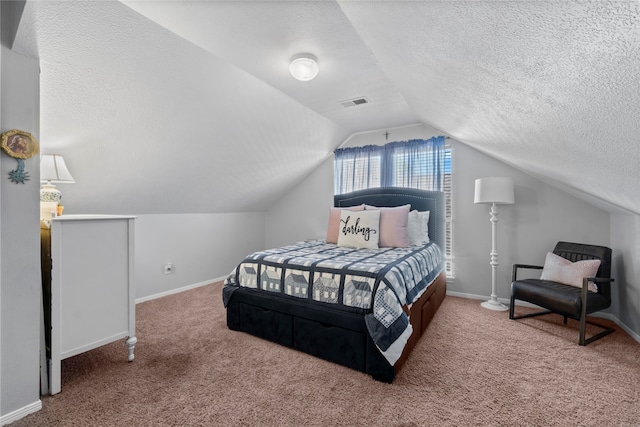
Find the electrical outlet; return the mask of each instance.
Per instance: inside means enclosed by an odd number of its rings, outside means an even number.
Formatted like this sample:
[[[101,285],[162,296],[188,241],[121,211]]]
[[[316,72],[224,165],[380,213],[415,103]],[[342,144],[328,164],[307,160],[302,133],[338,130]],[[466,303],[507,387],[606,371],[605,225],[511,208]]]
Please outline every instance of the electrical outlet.
[[[173,264],[169,263],[168,263],[164,265],[163,269],[164,275],[171,274],[174,272],[174,268]]]

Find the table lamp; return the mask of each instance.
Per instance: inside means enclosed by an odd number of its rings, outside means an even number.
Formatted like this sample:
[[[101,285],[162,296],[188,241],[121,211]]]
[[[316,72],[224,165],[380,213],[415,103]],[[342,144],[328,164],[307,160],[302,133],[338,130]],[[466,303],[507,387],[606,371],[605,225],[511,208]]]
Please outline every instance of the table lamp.
[[[40,161],[40,180],[42,184],[40,191],[40,220],[49,221],[52,217],[56,216],[57,207],[61,199],[61,193],[53,183],[75,183],[74,179],[68,170],[62,156],[55,154],[42,154]]]

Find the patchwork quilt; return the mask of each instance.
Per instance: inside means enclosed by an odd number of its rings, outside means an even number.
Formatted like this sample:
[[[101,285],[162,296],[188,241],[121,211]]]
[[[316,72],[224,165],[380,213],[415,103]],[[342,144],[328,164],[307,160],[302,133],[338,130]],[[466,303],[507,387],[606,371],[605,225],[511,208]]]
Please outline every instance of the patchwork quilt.
[[[395,364],[412,332],[412,328],[403,306],[416,301],[443,270],[444,260],[440,248],[432,242],[425,245],[402,248],[356,249],[329,244],[322,240],[312,240],[278,248],[255,252],[244,259],[226,279],[223,294],[225,307],[234,289],[241,287],[282,294],[313,304],[330,304],[346,310],[363,312],[367,328],[375,344],[391,365]]]

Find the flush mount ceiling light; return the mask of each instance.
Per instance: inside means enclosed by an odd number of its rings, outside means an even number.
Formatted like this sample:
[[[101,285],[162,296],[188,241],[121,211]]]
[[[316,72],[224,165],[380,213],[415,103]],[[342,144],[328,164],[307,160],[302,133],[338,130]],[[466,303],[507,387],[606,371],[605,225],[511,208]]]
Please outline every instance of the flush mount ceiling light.
[[[308,53],[302,53],[294,56],[291,60],[289,68],[291,75],[298,80],[303,81],[307,81],[311,80],[317,76],[319,69],[317,62],[317,58],[313,55]]]

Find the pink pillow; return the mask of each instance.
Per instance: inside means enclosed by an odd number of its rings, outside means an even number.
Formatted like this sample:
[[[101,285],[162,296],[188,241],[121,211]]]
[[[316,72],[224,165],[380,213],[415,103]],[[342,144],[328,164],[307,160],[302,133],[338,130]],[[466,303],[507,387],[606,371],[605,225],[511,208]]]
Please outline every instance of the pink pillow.
[[[380,210],[380,226],[379,247],[409,247],[408,227],[407,229],[409,212],[411,207],[408,203],[407,205],[396,207],[383,207],[379,208],[374,206],[365,205],[366,210]]]
[[[332,207],[330,208],[328,228],[327,230],[326,241],[328,243],[337,243],[338,240],[340,221],[341,210],[345,209],[352,211],[361,211],[365,209],[365,205],[364,204],[360,205],[346,208]]]
[[[582,288],[583,277],[595,277],[600,265],[600,260],[585,260],[573,262],[550,252],[548,252],[546,256],[545,262],[540,279],[558,282],[564,284]],[[593,292],[597,292],[597,287],[595,283],[589,282],[588,289]]]

